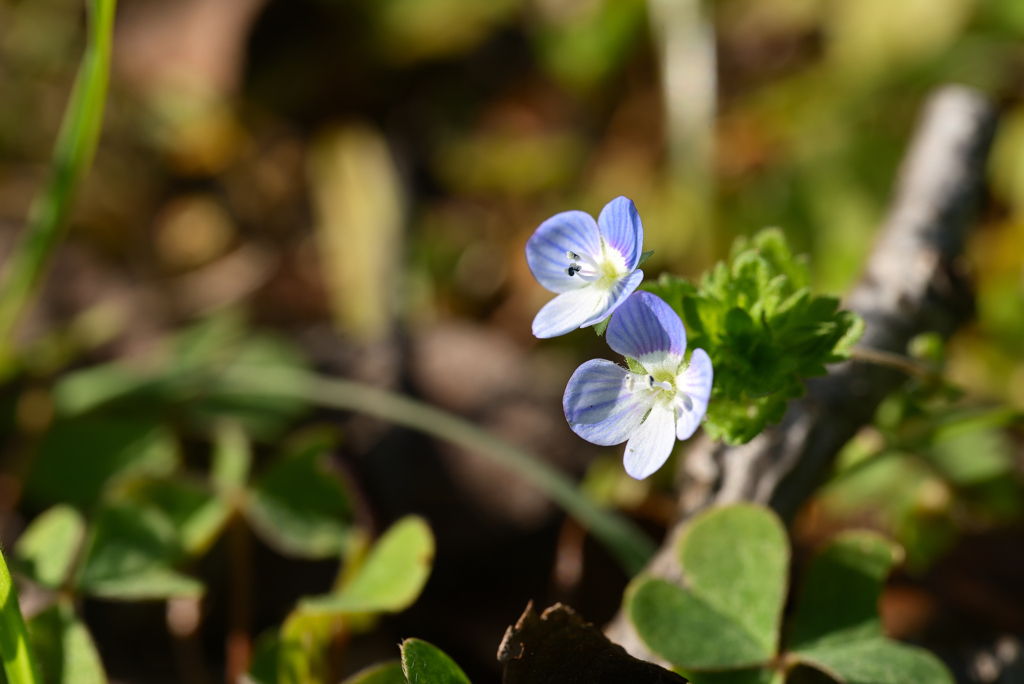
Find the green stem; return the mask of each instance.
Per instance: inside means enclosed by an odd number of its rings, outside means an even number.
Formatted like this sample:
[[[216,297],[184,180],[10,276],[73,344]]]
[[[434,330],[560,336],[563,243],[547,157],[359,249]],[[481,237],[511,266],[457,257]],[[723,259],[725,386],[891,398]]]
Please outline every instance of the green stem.
[[[42,681],[30,647],[27,629],[21,613],[13,581],[2,553],[0,553],[0,656],[9,684],[36,684]]]
[[[10,353],[12,335],[44,272],[50,257],[63,235],[63,230],[75,192],[91,165],[100,134],[108,84],[112,37],[116,0],[92,0],[88,42],[65,114],[52,159],[50,176],[46,185],[31,207],[26,229],[7,265],[0,282],[0,349],[5,355]]]
[[[655,550],[654,544],[644,532],[621,516],[601,508],[580,493],[572,481],[556,469],[528,453],[498,439],[467,421],[442,410],[403,396],[355,382],[321,377],[307,372],[261,367],[243,368],[235,367],[221,377],[225,390],[244,394],[294,398],[334,409],[354,411],[374,416],[405,427],[412,428],[472,451],[484,454],[523,476],[542,490],[607,546],[630,575],[638,573]]]

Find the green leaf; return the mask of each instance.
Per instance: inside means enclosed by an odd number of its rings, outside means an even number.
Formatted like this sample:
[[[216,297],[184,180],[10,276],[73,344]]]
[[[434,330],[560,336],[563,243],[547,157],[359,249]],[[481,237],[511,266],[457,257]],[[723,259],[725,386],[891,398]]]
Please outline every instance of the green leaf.
[[[771,656],[743,626],[685,590],[661,579],[641,577],[633,582],[627,591],[625,600],[627,613],[644,642],[651,650],[682,670],[737,668],[765,663]]]
[[[408,684],[404,674],[401,662],[397,660],[369,667],[353,675],[344,681],[342,684]]]
[[[632,358],[626,357],[627,364],[631,372],[637,374],[646,375],[648,372],[640,362]]]
[[[752,669],[729,670],[714,672],[682,672],[693,684],[783,684],[784,680],[783,674],[766,668],[750,668]]]
[[[36,518],[17,541],[14,551],[19,564],[19,569],[36,582],[52,589],[59,588],[67,581],[85,536],[85,520],[74,508],[64,505],[58,505],[48,510]]]
[[[258,481],[250,493],[245,512],[255,531],[270,545],[285,554],[311,559],[337,557],[344,550],[351,519],[351,509],[347,488],[336,472],[331,471],[326,450],[321,442],[292,453],[284,453]]]
[[[233,420],[223,420],[216,426],[213,457],[211,467],[211,479],[220,491],[232,491],[243,487],[248,479],[252,461],[251,446],[244,429],[239,423]]]
[[[679,548],[680,559],[689,590],[718,613],[736,622],[758,645],[763,658],[769,658],[777,653],[781,616],[788,585],[789,546],[785,528],[774,513],[764,507],[748,504],[738,504],[709,510],[693,519],[681,540]]]
[[[853,531],[840,534],[816,557],[808,571],[793,620],[788,649],[797,651],[881,636],[881,627],[877,607],[884,583],[892,567],[902,556],[900,548],[880,535],[865,531]]]
[[[46,435],[37,453],[26,487],[26,496],[35,503],[67,503],[83,508],[91,507],[107,488],[126,478],[137,476],[164,476],[176,469],[179,461],[177,444],[169,431],[151,422],[119,420],[89,417],[60,422]]]
[[[448,656],[439,649],[427,642],[417,639],[406,639],[401,646],[403,668],[409,684],[470,684],[470,681],[460,667]]]
[[[636,268],[638,268],[642,265],[654,254],[654,250],[649,250],[651,251],[646,251],[642,253],[640,258],[637,263]]]
[[[171,567],[182,555],[175,529],[170,520],[157,509],[124,503],[101,508],[94,520],[77,585],[85,593],[98,597],[127,600],[159,599],[174,596],[202,594],[203,588],[199,582],[175,571]]]
[[[30,623],[31,641],[38,656],[45,684],[106,684],[106,676],[102,662],[87,628],[76,616],[71,605],[61,602],[35,617]]]
[[[954,680],[947,668],[933,655],[925,650],[900,644],[881,638],[823,645],[795,653],[800,661],[824,672],[842,684],[953,684]]]
[[[200,555],[210,547],[223,530],[231,513],[230,507],[220,498],[216,496],[202,483],[180,478],[171,480],[157,480],[142,484],[134,493],[139,499],[154,506],[164,513],[175,529],[183,551],[190,556]]]
[[[391,612],[400,612],[413,604],[421,592],[431,572],[435,549],[434,538],[429,526],[423,519],[415,516],[407,516],[394,524],[373,547],[359,571],[336,593],[304,600],[299,604],[303,612],[340,614]]]
[[[863,322],[853,313],[838,310],[838,299],[810,294],[806,260],[792,255],[780,230],[768,229],[749,239],[738,239],[733,248],[730,264],[720,263],[702,278],[699,289],[674,276],[664,276],[654,285],[645,284],[645,288],[659,295],[680,314],[687,329],[690,348],[703,348],[711,358],[715,376],[705,429],[714,438],[733,444],[745,443],[783,416],[787,401],[804,393],[803,378],[825,373],[825,364],[844,360],[863,330]]]
[[[281,650],[279,631],[275,629],[269,629],[258,636],[253,647],[253,653],[249,668],[248,678],[257,684],[278,684],[278,662]]]
[[[605,332],[611,319],[610,316],[592,326],[595,332],[600,338]]]

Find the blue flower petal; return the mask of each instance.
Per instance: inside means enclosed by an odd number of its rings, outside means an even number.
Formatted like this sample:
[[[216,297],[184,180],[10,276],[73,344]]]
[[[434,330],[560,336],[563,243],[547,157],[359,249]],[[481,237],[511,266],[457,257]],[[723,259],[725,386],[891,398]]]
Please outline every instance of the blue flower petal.
[[[684,440],[692,436],[706,413],[713,382],[713,371],[711,361],[707,353],[702,349],[697,348],[692,352],[689,366],[677,375],[676,382],[677,391],[686,395],[689,400],[680,402],[684,404],[683,410],[679,412],[676,429],[677,439]]]
[[[643,236],[643,229],[641,220],[633,202],[627,198],[621,196],[614,199],[605,206],[599,215],[598,222],[600,233],[606,244],[622,254],[627,268],[631,270],[635,269],[642,254]]]
[[[637,360],[650,370],[653,365],[674,360],[677,365],[686,350],[686,333],[681,320],[668,304],[652,293],[642,291],[633,293],[615,312],[606,332],[606,341],[613,350],[623,355]]]
[[[635,479],[642,480],[657,471],[670,456],[676,440],[675,421],[675,410],[665,402],[656,402],[645,421],[634,431],[625,448],[624,463],[626,472]]]
[[[593,287],[585,287],[560,294],[544,306],[535,317],[532,326],[533,334],[539,338],[550,338],[565,334],[585,325],[587,320],[597,311],[604,311],[607,298],[605,292]]]
[[[597,224],[589,214],[581,211],[567,211],[555,215],[543,222],[529,239],[526,246],[526,257],[529,268],[539,283],[551,292],[562,293],[577,289],[588,284],[579,278],[567,276],[565,270],[570,264],[565,252],[570,251],[578,253],[583,252],[593,255],[600,254],[600,235]]]
[[[607,318],[622,305],[637,288],[643,279],[644,273],[640,270],[635,270],[624,278],[617,280],[610,289],[605,291],[605,297],[601,304],[587,320],[582,323],[580,327],[586,327],[597,323]]]
[[[635,432],[654,401],[653,393],[645,391],[632,392],[626,388],[627,371],[613,362],[602,359],[593,359],[578,368],[569,381],[563,397],[563,411],[572,430],[591,443],[607,446],[623,443]]]

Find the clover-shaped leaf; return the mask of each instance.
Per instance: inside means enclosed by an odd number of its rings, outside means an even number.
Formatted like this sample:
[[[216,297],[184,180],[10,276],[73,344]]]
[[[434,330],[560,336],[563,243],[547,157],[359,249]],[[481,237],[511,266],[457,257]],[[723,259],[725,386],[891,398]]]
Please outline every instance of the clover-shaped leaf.
[[[825,673],[843,684],[952,684],[952,678],[944,666],[930,653],[889,640],[883,636],[877,606],[886,578],[894,564],[901,559],[902,551],[898,546],[873,532],[856,531],[840,534],[816,557],[807,575],[793,621],[788,647],[793,658]]]
[[[408,639],[401,644],[403,668],[407,679],[410,684],[470,684],[470,681],[460,667],[448,656],[441,650],[429,643],[418,639]]]
[[[776,656],[781,615],[786,593],[789,551],[784,528],[775,515],[766,509],[751,505],[738,505],[710,510],[694,520],[680,541],[679,554],[686,580],[684,589],[659,579],[641,578],[631,586],[627,598],[628,612],[641,636],[651,649],[686,672],[707,669],[736,669],[764,663]]]
[[[99,597],[126,600],[158,599],[183,595],[195,596],[204,592],[200,582],[174,571],[173,566],[183,555],[177,531],[165,514],[153,507],[124,503],[102,507],[96,514],[85,550],[83,562],[77,577],[77,585],[86,594]]]
[[[330,466],[324,443],[318,441],[282,455],[250,489],[245,509],[246,516],[256,532],[271,546],[286,554],[313,559],[336,557],[343,553],[350,528],[351,513],[350,498],[346,484]]]
[[[903,554],[899,546],[872,532],[856,531],[840,534],[820,552],[808,571],[784,646],[780,647],[780,620],[785,600],[789,555],[784,529],[771,511],[748,504],[717,508],[697,516],[681,538],[679,550],[684,586],[648,577],[636,578],[627,592],[626,611],[649,649],[668,660],[696,684],[783,684],[795,664],[813,668],[841,684],[952,684],[952,678],[941,662],[929,653],[885,638],[876,607],[888,573]]]
[[[342,684],[407,684],[407,680],[404,674],[401,662],[396,660],[369,667],[353,675],[344,681]]]
[[[101,684],[107,681],[102,662],[87,627],[76,615],[71,603],[63,600],[33,618],[29,624],[32,644],[38,658],[44,681],[48,684]]]
[[[36,518],[17,541],[14,551],[19,570],[43,586],[54,589],[63,585],[68,579],[85,536],[86,524],[80,513],[70,506],[59,505],[51,508]]]
[[[332,594],[306,599],[299,604],[303,613],[348,614],[399,612],[412,605],[421,593],[431,572],[435,549],[434,537],[427,522],[417,516],[407,516],[394,524],[376,543],[361,566],[339,590]]]

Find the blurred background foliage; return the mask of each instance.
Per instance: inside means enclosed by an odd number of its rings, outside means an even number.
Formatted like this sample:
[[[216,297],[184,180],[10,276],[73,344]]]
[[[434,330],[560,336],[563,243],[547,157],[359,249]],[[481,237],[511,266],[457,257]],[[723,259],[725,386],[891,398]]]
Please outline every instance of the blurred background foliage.
[[[328,667],[347,674],[387,656],[400,638],[418,635],[444,647],[475,681],[494,680],[496,643],[527,600],[566,600],[598,624],[616,611],[627,577],[529,483],[480,457],[365,418],[344,416],[304,404],[220,393],[203,379],[234,364],[312,368],[414,393],[584,478],[584,489],[603,504],[625,510],[657,535],[673,514],[671,468],[641,484],[623,478],[618,453],[582,443],[565,426],[559,407],[564,384],[580,360],[609,352],[586,330],[537,346],[529,320],[549,296],[527,272],[524,241],[544,217],[572,207],[595,213],[615,195],[632,197],[644,221],[649,275],[666,270],[694,281],[740,236],[778,225],[796,251],[807,253],[815,287],[838,296],[855,280],[885,211],[897,165],[925,93],[950,80],[979,87],[1005,107],[990,167],[990,196],[964,262],[977,284],[977,319],[943,348],[910,350],[943,370],[948,383],[914,381],[849,445],[829,482],[801,515],[795,530],[798,552],[843,526],[867,524],[895,535],[907,548],[909,564],[882,595],[882,619],[888,634],[936,643],[951,653],[982,634],[1024,634],[1021,490],[1024,387],[1024,5],[1018,0],[475,0],[121,0],[115,37],[114,70],[103,140],[42,294],[19,331],[18,351],[0,394],[0,540],[41,588],[38,619],[82,649],[75,599],[112,677],[122,681],[210,681],[245,668],[254,635],[283,623],[300,598],[343,586],[337,565],[409,512],[428,517],[439,552],[422,599],[410,610],[337,638]],[[0,252],[8,254],[41,181],[85,39],[81,0],[0,0]],[[106,598],[172,597],[169,603],[122,604]],[[75,554],[49,558],[44,541],[55,540]],[[275,639],[309,627],[291,620]]]

